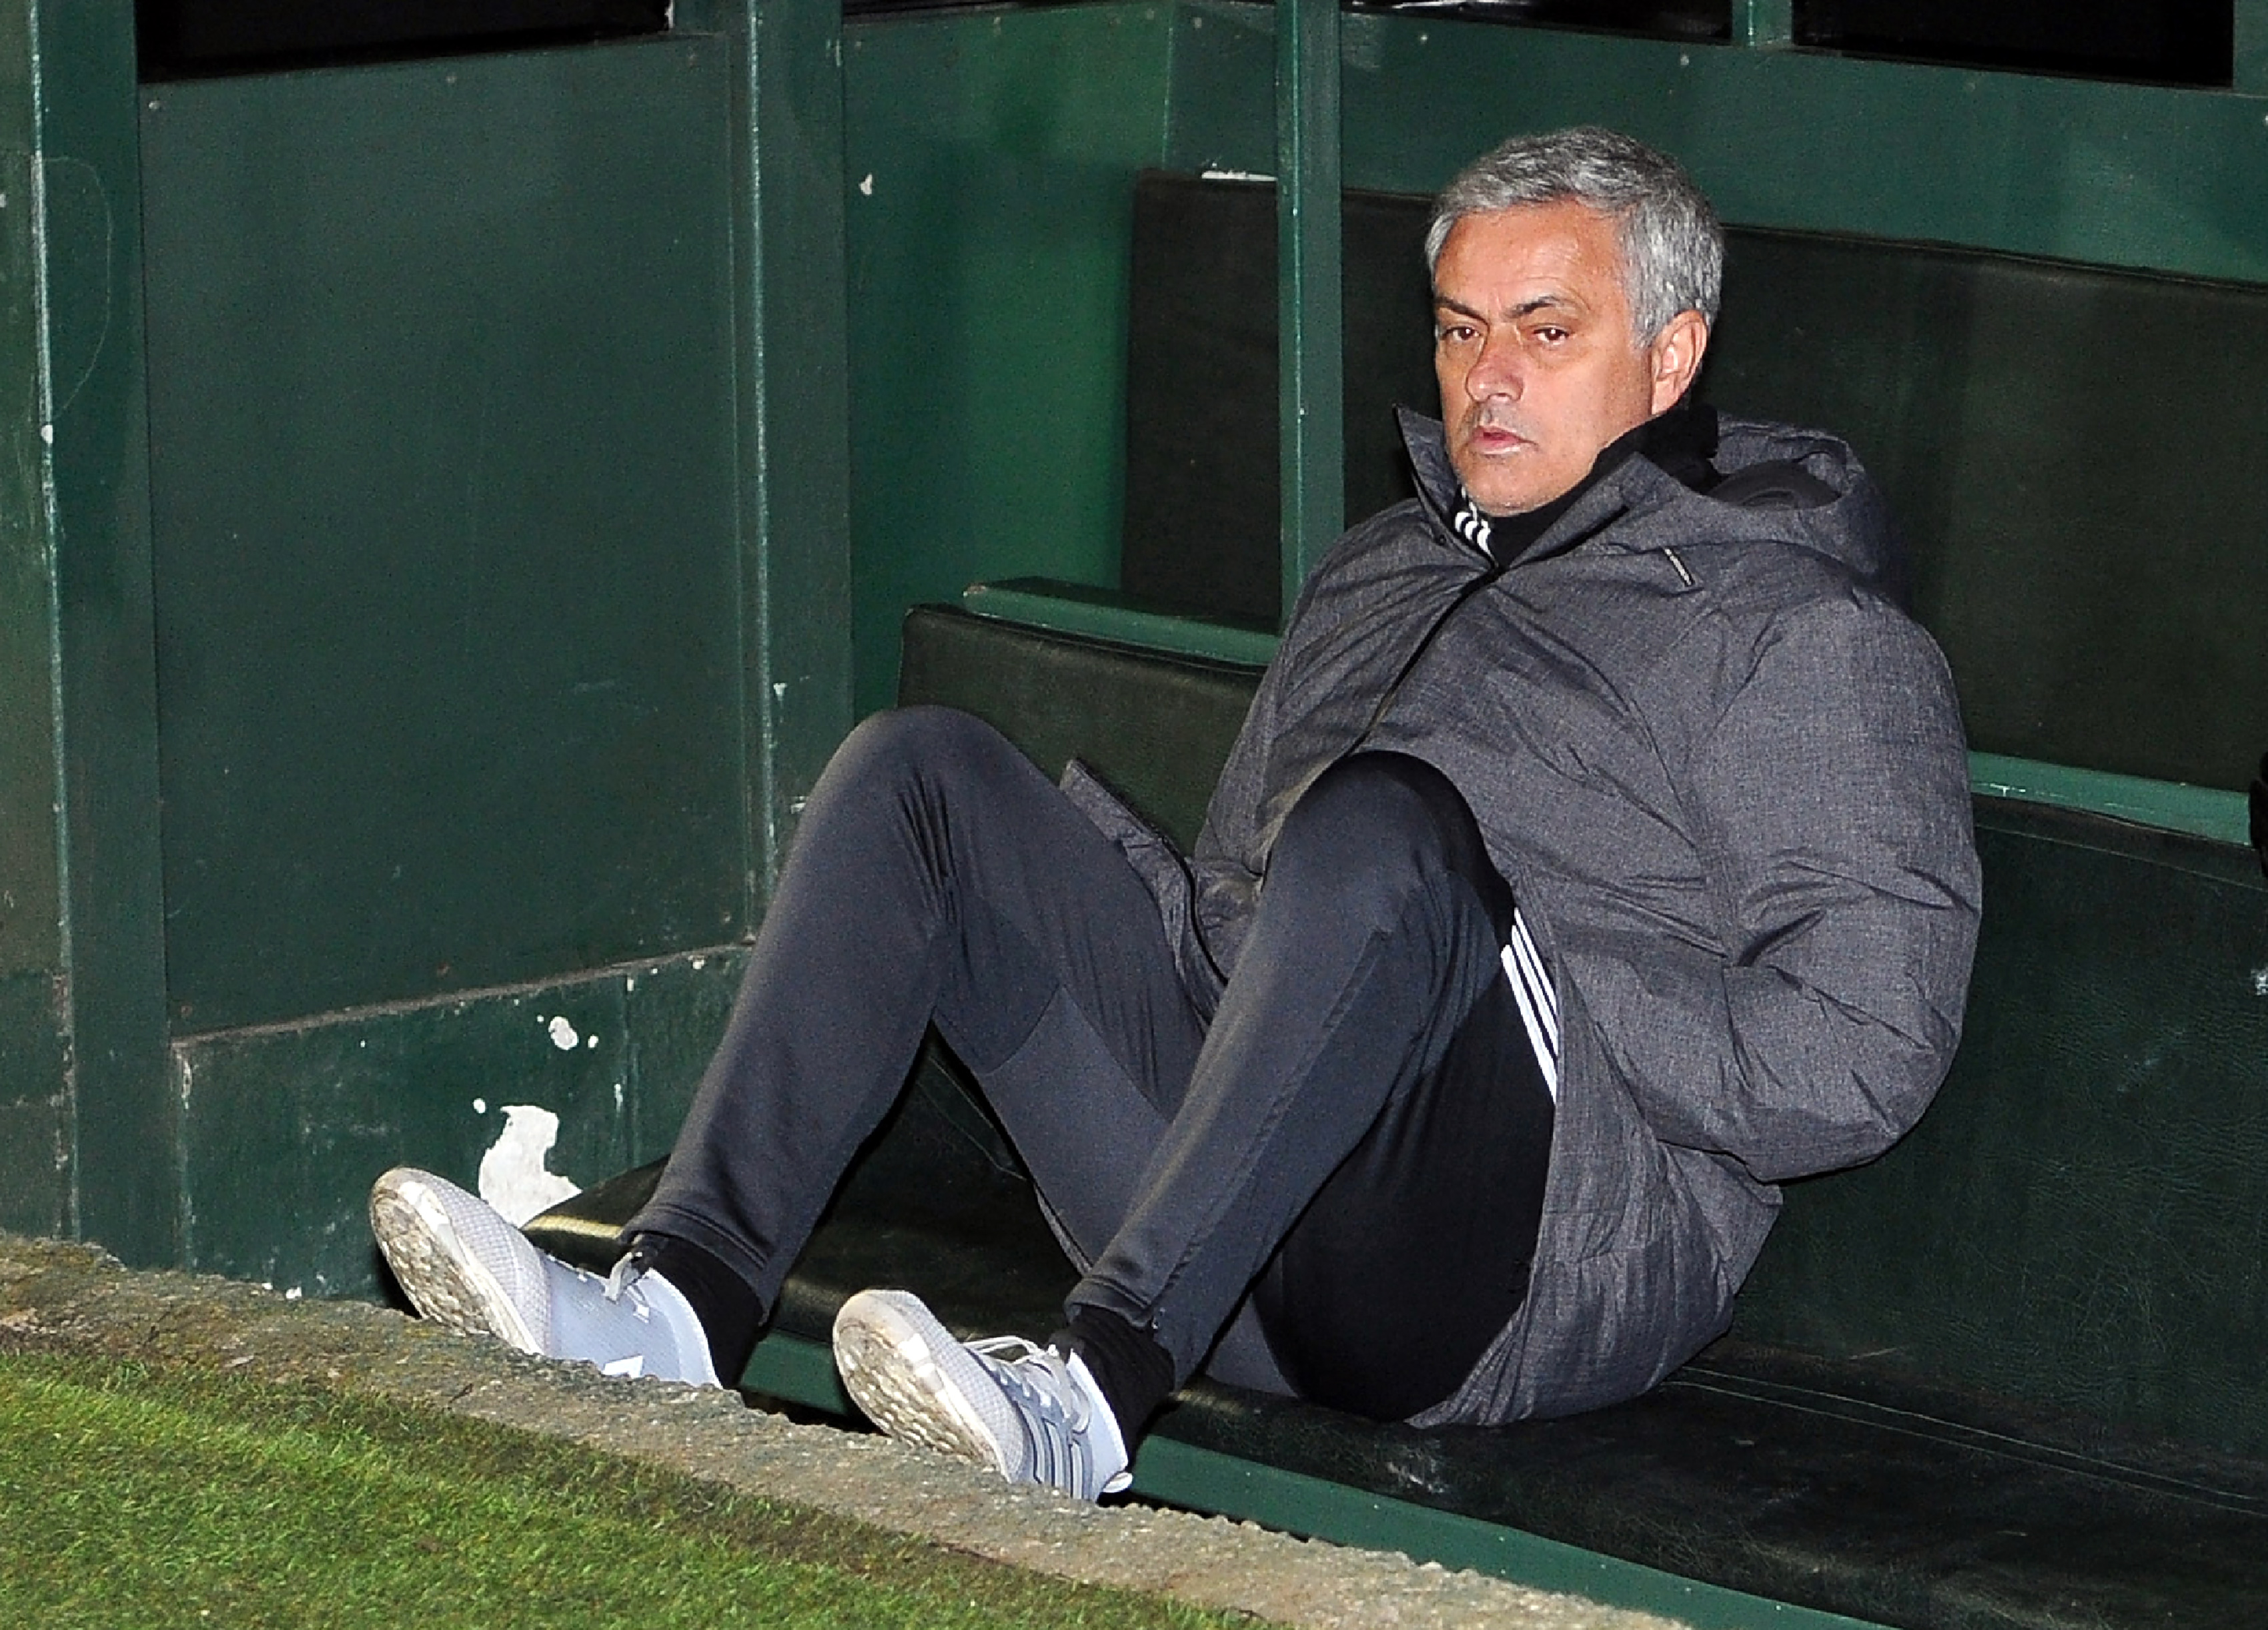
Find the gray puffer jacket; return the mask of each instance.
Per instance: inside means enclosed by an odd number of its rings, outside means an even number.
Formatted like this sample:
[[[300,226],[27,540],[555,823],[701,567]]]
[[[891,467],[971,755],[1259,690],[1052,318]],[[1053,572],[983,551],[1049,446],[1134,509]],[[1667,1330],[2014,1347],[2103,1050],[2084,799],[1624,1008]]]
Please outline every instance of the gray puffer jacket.
[[[1360,745],[1426,759],[1462,789],[1557,985],[1564,1042],[1550,1173],[1528,1299],[1456,1395],[1418,1419],[1424,1425],[1572,1412],[1639,1394],[1717,1335],[1778,1212],[1780,1181],[1870,1160],[1913,1125],[1942,1081],[1958,1039],[1981,903],[1963,739],[1945,660],[1884,586],[1894,546],[1884,501],[1846,446],[1826,434],[1726,419],[1716,461],[1723,473],[1789,461],[1839,496],[1806,507],[1743,507],[1697,493],[1633,454],[1503,571],[1447,524],[1460,491],[1436,423],[1404,416],[1421,496],[1352,528],[1309,580],[1219,781],[1194,858],[1194,919],[1169,909],[1194,985],[1233,970],[1284,817],[1322,769]]]

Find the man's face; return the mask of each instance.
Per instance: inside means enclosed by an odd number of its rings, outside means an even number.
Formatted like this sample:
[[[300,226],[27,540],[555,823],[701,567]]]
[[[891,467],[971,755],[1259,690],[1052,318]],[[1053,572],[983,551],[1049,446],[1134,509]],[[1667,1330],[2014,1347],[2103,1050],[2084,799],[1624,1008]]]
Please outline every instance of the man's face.
[[[1587,474],[1598,453],[1615,439],[1675,403],[1697,369],[1707,327],[1697,313],[1682,313],[1647,347],[1635,343],[1615,225],[1609,217],[1574,201],[1564,201],[1462,218],[1448,233],[1435,266],[1436,367],[1449,454],[1468,490],[1484,512],[1506,516],[1538,507],[1565,494]]]

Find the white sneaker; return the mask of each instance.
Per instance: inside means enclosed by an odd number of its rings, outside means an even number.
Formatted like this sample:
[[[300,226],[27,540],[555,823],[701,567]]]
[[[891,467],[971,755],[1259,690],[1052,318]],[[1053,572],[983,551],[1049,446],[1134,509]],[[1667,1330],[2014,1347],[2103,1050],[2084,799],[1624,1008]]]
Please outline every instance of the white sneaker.
[[[702,1323],[681,1292],[656,1272],[642,1271],[627,1257],[608,1280],[572,1268],[540,1250],[490,1206],[446,1179],[409,1167],[386,1172],[373,1186],[369,1208],[373,1233],[402,1289],[423,1316],[461,1332],[494,1337],[525,1353],[594,1365],[611,1375],[658,1376],[710,1386],[719,1385]]]
[[[899,1290],[865,1290],[846,1301],[834,1323],[833,1350],[846,1388],[869,1418],[889,1435],[990,1467],[1009,1481],[1043,1484],[1090,1501],[1130,1485],[1130,1457],[1120,1429],[1084,1361],[1010,1336],[964,1344],[954,1338],[916,1296]]]

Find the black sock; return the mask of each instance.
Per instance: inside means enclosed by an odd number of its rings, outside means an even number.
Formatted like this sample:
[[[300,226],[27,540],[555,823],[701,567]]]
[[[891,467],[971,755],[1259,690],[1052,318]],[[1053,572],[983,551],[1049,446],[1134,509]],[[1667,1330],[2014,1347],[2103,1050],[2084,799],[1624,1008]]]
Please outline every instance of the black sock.
[[[718,1378],[726,1387],[737,1386],[764,1322],[764,1311],[749,1286],[718,1258],[698,1245],[673,1235],[645,1231],[630,1242],[630,1252],[639,1256],[647,1270],[659,1272],[683,1294],[702,1324]]]
[[[1071,1310],[1067,1325],[1047,1344],[1061,1353],[1078,1353],[1101,1390],[1130,1454],[1135,1440],[1147,1420],[1174,1389],[1173,1358],[1150,1335],[1113,1312],[1081,1306]]]

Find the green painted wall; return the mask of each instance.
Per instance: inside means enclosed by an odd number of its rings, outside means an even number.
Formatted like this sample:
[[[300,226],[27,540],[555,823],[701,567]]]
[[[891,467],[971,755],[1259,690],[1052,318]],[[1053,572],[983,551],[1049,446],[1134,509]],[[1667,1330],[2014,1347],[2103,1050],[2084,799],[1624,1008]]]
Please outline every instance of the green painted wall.
[[[144,119],[169,988],[177,1036],[542,977],[728,939],[747,927],[734,430],[728,51],[714,38],[153,86]]]
[[[850,719],[839,18],[831,0],[686,0],[680,35],[637,44],[137,87],[129,0],[0,8],[0,1224],[95,1237],[132,1260],[188,1262],[342,1290],[372,1285],[360,1197],[386,1159],[424,1157],[468,1179],[500,1121],[464,1106],[559,1099],[568,1168],[587,1181],[667,1147],[732,997],[736,940],[750,928],[806,790]],[[521,1022],[538,998],[609,1037],[574,1062]]]
[[[666,1150],[728,1009],[747,935],[808,785],[849,721],[846,372],[842,358],[840,81],[831,5],[687,4],[681,33],[645,42],[154,85],[138,107],[151,264],[149,331],[168,967],[180,1260],[324,1294],[368,1293],[377,1283],[362,1208],[370,1177],[395,1160],[420,1161],[470,1184],[509,1103],[534,1103],[563,1117],[552,1168],[588,1183]],[[577,1045],[555,1046],[551,1021],[573,1024]]]
[[[462,1169],[483,1130],[462,1106],[545,1091],[563,1063],[524,1046],[533,992],[570,987],[630,1036],[610,983],[745,933],[810,778],[850,715],[890,699],[903,608],[1020,575],[1114,583],[1122,487],[1128,201],[1139,167],[1273,169],[1270,10],[1213,0],[872,18],[839,31],[831,5],[688,0],[669,41],[136,89],[125,0],[0,15],[0,1040],[9,1220],[82,1228],[125,1251],[330,1286],[355,1283],[350,1196],[387,1135]],[[1511,126],[1608,119],[1679,151],[1736,221],[1911,236],[2223,277],[2268,277],[2268,212],[2257,206],[2268,101],[2248,95],[2126,87],[1359,14],[1343,19],[1346,182],[1422,191]],[[730,988],[711,960],[639,1092],[561,1079],[577,1162],[658,1147]],[[241,1175],[286,1146],[313,1162],[287,1199]]]
[[[970,581],[1034,573],[1115,584],[1122,486],[1126,288],[1133,173],[1163,159],[1172,9],[1160,4],[1113,4],[861,20],[845,29],[846,180],[849,228],[858,709],[886,706],[895,694],[899,620],[908,605],[955,598]]]

